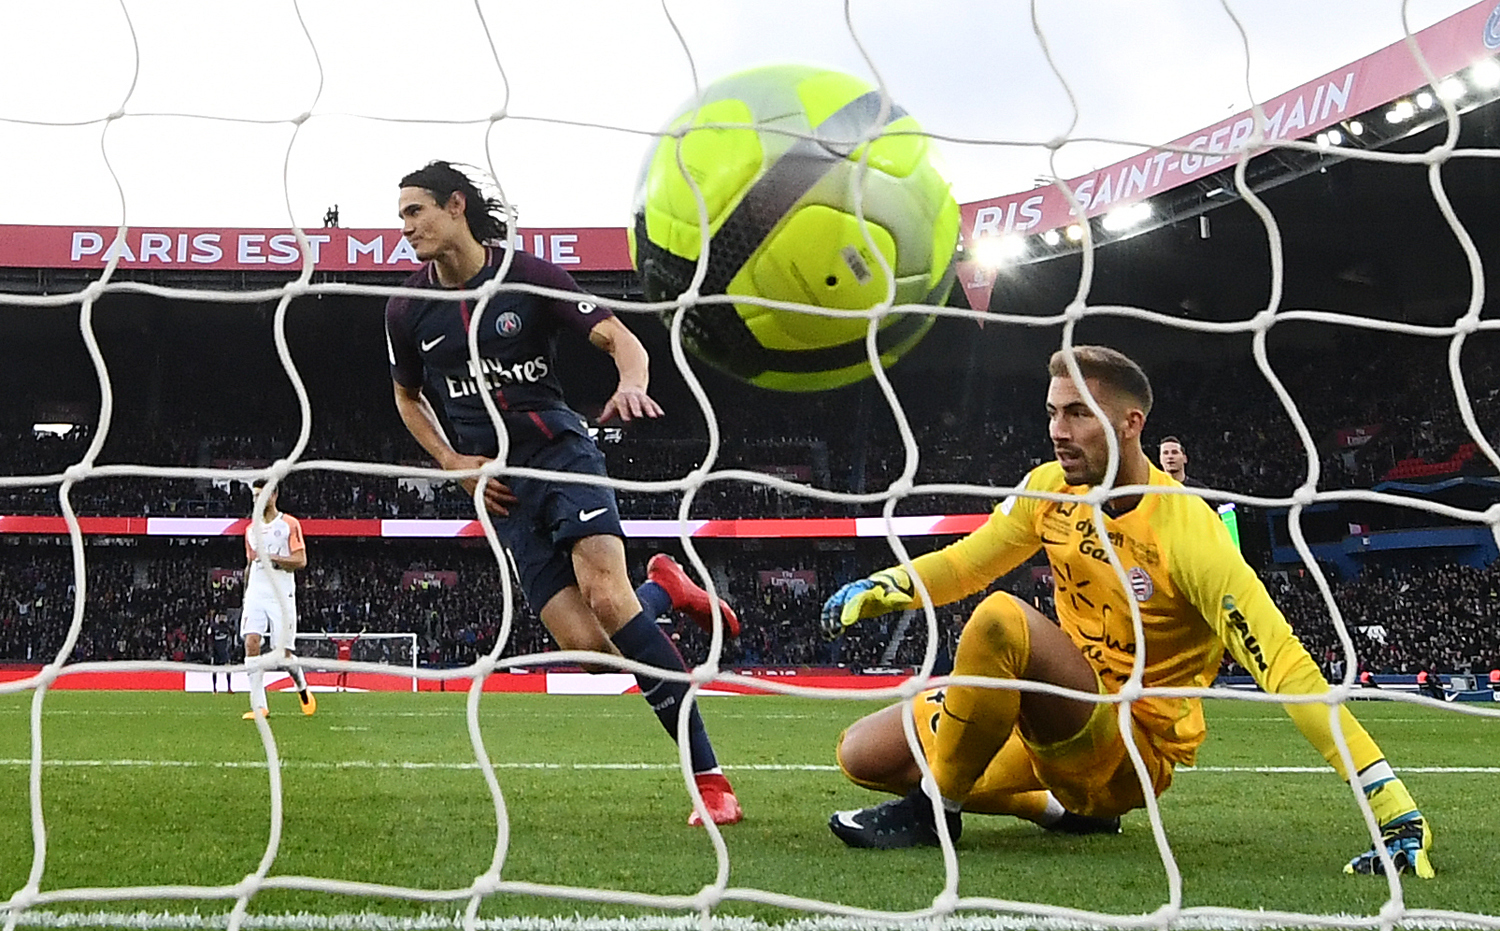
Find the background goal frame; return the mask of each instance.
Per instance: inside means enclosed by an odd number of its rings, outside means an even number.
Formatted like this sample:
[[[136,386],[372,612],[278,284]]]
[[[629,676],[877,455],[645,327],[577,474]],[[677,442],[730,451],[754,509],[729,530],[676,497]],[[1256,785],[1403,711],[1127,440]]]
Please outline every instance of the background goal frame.
[[[419,638],[417,632],[377,632],[355,633],[325,632],[299,632],[295,635],[294,642],[306,640],[311,641],[333,641],[351,639],[360,641],[369,640],[396,640],[405,639],[411,642],[410,656],[411,682],[411,691],[418,692],[418,660]],[[298,656],[304,660],[313,659],[325,659],[325,657],[309,657],[298,650]],[[342,669],[320,670],[315,667],[309,667],[309,671],[346,671]],[[337,659],[331,662],[338,663]]]

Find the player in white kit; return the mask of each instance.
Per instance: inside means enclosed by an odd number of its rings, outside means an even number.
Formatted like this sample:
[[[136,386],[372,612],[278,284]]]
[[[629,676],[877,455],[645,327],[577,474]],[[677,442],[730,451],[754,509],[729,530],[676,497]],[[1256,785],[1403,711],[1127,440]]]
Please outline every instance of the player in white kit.
[[[300,521],[277,509],[277,490],[272,488],[264,511],[246,527],[245,540],[247,561],[240,635],[244,639],[246,659],[259,655],[267,638],[272,651],[283,646],[291,656],[296,634],[295,572],[307,566],[307,554]],[[251,710],[243,716],[247,721],[268,714],[263,671],[256,669],[249,673]],[[316,702],[300,669],[294,667],[289,670],[296,684],[303,714],[310,715],[316,711]],[[257,540],[264,548],[272,566],[269,570],[257,559]],[[251,486],[257,497],[266,482],[257,479]],[[287,614],[283,620],[283,597]]]

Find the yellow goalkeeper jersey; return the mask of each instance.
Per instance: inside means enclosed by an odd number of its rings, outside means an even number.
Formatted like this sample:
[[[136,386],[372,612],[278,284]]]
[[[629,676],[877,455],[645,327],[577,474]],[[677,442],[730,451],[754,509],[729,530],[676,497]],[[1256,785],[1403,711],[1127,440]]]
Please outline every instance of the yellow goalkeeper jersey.
[[[914,565],[935,604],[949,603],[979,591],[1044,548],[1053,570],[1057,621],[1098,672],[1106,688],[1115,693],[1128,680],[1137,651],[1145,647],[1144,685],[1151,687],[1207,687],[1215,680],[1225,648],[1269,694],[1322,694],[1329,689],[1324,677],[1239,551],[1212,507],[1194,494],[1147,494],[1129,512],[1104,518],[1104,527],[1126,572],[1128,586],[1122,587],[1099,538],[1090,505],[1013,496],[1000,503],[983,526],[957,543],[914,559]],[[1169,761],[1190,765],[1206,733],[1203,709],[1199,699],[1147,697],[1131,706],[1135,720]],[[1326,704],[1283,705],[1311,744],[1347,779],[1333,736]],[[1379,749],[1345,709],[1340,718],[1358,770],[1382,758]],[[1032,470],[1022,485],[1032,491],[1084,494],[1089,488],[1069,485],[1055,461]],[[1139,603],[1145,644],[1136,643],[1128,599]],[[1178,481],[1152,467],[1149,484],[1180,488]]]

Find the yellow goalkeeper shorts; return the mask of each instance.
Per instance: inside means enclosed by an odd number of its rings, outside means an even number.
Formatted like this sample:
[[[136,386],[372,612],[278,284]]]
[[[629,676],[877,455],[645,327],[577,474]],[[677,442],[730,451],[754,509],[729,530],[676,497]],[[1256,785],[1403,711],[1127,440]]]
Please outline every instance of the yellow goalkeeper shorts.
[[[1146,805],[1143,789],[1118,728],[1118,706],[1113,703],[1099,703],[1082,733],[1060,744],[1036,746],[1024,740],[1017,729],[985,769],[966,801],[965,810],[1007,812],[1011,795],[1043,788],[1051,790],[1065,808],[1077,814],[1104,817],[1117,816]],[[925,756],[930,760],[943,701],[943,689],[928,689],[916,696],[913,706],[917,733]],[[1163,756],[1137,722],[1133,731],[1154,795],[1160,796],[1172,782],[1173,764]]]

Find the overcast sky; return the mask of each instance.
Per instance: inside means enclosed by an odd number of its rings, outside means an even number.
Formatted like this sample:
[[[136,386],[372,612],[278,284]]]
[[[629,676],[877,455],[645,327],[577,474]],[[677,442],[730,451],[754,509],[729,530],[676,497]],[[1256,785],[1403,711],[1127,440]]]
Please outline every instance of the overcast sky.
[[[822,0],[602,0],[462,0],[303,0],[299,7],[284,0],[48,0],[42,3],[1,1],[0,118],[83,125],[36,126],[0,121],[0,168],[7,183],[0,223],[115,225],[122,219],[122,203],[103,159],[106,151],[125,191],[124,217],[134,226],[287,226],[288,199],[299,223],[318,226],[325,207],[338,203],[344,227],[394,227],[397,178],[433,157],[493,165],[526,226],[622,226],[627,223],[638,169],[653,133],[691,98],[694,66],[701,82],[757,64],[806,61],[873,77],[845,21],[843,4]],[[1049,167],[1043,142],[1066,133],[1073,115],[1061,85],[1047,67],[1024,0],[852,0],[852,28],[897,101],[934,133],[986,142],[941,144],[955,195],[964,202],[1025,189]],[[1079,104],[1072,134],[1146,143],[1167,141],[1250,105],[1242,41],[1219,0],[1038,0],[1040,28]],[[1401,0],[1239,0],[1230,4],[1250,35],[1249,87],[1262,100],[1403,38]],[[1129,154],[1134,148],[1070,142],[1058,154],[1059,174],[1071,177]],[[1405,10],[1414,31],[1474,4],[1472,0],[1409,0]],[[308,110],[313,114],[293,136],[292,118]],[[547,118],[609,128],[548,125]]]

